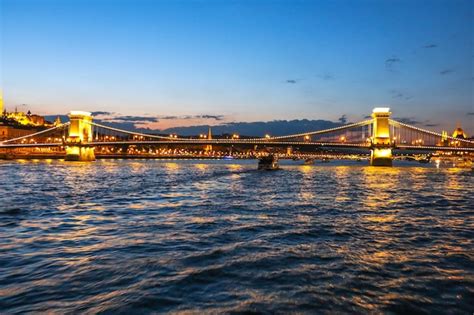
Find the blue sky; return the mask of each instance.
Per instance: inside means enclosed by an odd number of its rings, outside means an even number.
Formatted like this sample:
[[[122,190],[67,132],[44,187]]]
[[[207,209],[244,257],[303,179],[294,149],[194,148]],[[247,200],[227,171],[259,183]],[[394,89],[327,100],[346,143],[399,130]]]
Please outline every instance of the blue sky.
[[[1,0],[1,86],[7,108],[24,107],[43,114],[65,113],[74,109],[111,112],[115,115],[173,117],[177,119],[159,119],[152,127],[163,128],[178,125],[299,118],[336,120],[344,114],[352,121],[361,120],[376,105],[390,105],[395,117],[409,118],[432,130],[453,129],[459,121],[471,135],[474,131],[474,54],[473,45],[474,31],[473,2],[468,0],[424,1],[419,0],[327,1],[196,1],[44,0]],[[219,120],[209,117],[204,115],[219,116]]]

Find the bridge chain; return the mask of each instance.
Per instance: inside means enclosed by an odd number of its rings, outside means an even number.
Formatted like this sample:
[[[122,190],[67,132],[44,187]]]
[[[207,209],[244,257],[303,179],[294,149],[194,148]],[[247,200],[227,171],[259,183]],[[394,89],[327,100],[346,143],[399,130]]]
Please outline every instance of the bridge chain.
[[[0,142],[1,145],[6,144],[17,141],[30,138],[47,133],[64,127],[69,126],[70,123],[68,122],[63,124],[44,130],[31,134],[15,138],[7,140]]]

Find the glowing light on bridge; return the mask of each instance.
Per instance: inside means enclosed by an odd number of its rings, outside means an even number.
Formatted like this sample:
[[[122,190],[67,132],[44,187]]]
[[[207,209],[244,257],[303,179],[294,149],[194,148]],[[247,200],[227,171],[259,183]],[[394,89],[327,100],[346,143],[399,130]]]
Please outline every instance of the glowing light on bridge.
[[[388,107],[377,107],[373,109],[373,113],[390,113],[390,108]]]
[[[83,111],[72,111],[71,110],[70,115],[77,116],[92,116],[92,113],[91,112]]]

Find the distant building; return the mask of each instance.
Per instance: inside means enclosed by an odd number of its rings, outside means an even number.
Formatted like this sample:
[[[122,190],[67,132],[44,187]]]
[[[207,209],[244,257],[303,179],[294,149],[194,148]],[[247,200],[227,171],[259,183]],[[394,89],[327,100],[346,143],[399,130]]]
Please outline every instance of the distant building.
[[[24,136],[37,132],[37,130],[20,128],[13,126],[9,125],[5,125],[0,122],[0,141],[2,141],[10,139]]]
[[[62,123],[60,116],[57,116],[53,124],[55,126],[61,125]]]
[[[3,106],[3,101],[0,94],[0,107],[1,111],[0,120],[0,141],[2,141],[10,139],[24,136],[32,134],[38,131],[48,127],[52,125],[52,124],[46,121],[44,117],[39,115],[33,114],[29,111],[26,113],[17,111],[10,113],[5,110]]]
[[[29,118],[31,123],[37,126],[42,126],[46,124],[45,118],[43,116],[37,115],[30,115]]]
[[[207,138],[208,140],[212,140],[212,134],[211,127],[209,126]],[[213,149],[212,145],[210,144],[205,146],[205,151],[207,152],[211,152]]]
[[[454,131],[452,135],[453,138],[462,139],[467,139],[468,137],[467,135],[459,125]]]
[[[31,113],[26,114],[23,112],[14,112],[12,113],[6,113],[5,118],[13,120],[22,125],[41,126],[45,125],[45,118],[39,115],[29,114]]]
[[[54,125],[47,121],[46,121],[44,117],[39,115],[33,114],[29,111],[26,113],[19,111],[18,112],[15,108],[15,112],[7,112],[4,108],[2,112],[1,118],[6,120],[23,126],[38,127],[49,127]],[[0,99],[0,108],[3,108],[3,105],[3,104]]]

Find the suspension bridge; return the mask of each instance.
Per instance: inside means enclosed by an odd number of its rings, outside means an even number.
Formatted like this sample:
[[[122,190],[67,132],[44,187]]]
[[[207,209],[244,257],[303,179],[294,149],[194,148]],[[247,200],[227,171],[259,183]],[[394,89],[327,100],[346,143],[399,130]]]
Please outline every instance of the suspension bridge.
[[[94,122],[90,113],[81,111],[72,111],[69,115],[69,122],[48,129],[24,136],[11,139],[0,142],[0,149],[4,150],[24,148],[59,148],[60,153],[64,151],[65,159],[71,161],[95,161],[96,149],[103,147],[114,148],[122,153],[135,146],[146,146],[150,147],[167,146],[195,147],[202,146],[208,151],[213,146],[227,147],[238,146],[249,146],[255,149],[259,148],[285,147],[339,149],[345,149],[352,148],[370,151],[371,166],[392,166],[393,150],[410,150],[428,152],[437,152],[442,151],[474,153],[474,141],[470,140],[450,137],[445,133],[441,134],[397,121],[390,118],[391,114],[389,108],[374,108],[370,119],[333,128],[309,132],[280,136],[271,136],[248,138],[233,137],[228,139],[213,139],[209,137],[187,137],[175,135],[166,136],[149,134],[119,129]]]

